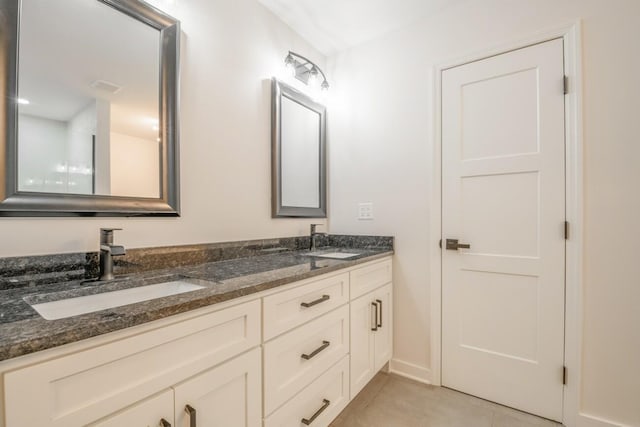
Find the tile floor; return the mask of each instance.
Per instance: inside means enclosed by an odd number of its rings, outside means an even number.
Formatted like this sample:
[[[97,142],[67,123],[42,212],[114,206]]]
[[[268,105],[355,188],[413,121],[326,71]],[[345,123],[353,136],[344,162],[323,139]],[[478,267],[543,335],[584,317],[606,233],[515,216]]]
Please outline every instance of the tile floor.
[[[329,427],[560,427],[563,425],[445,388],[426,385],[391,374],[379,373],[374,378],[343,411]]]

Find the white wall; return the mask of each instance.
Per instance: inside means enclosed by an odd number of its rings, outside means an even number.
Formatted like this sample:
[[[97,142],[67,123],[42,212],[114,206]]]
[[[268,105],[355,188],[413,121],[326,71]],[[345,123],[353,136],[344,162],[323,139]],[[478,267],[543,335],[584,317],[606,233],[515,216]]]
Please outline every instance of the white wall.
[[[110,138],[110,162],[112,169],[110,174],[111,184],[111,192],[115,195],[133,197],[145,197],[158,198],[160,187],[160,158],[159,143],[111,131]]]
[[[636,0],[483,0],[471,0],[449,8],[440,15],[331,58],[332,86],[330,110],[330,213],[332,233],[394,234],[396,238],[395,289],[395,365],[414,375],[428,379],[430,366],[429,321],[429,189],[432,160],[434,97],[432,67],[436,64],[491,48],[582,18],[584,53],[585,235],[583,365],[581,411],[620,424],[640,426],[640,290],[638,252],[640,205],[639,142],[640,76],[640,3]],[[358,201],[373,201],[375,221],[356,221]]]
[[[308,223],[322,221],[303,219],[272,219],[270,203],[270,78],[281,73],[287,50],[297,51],[324,66],[325,58],[317,52],[255,0],[179,0],[168,6],[164,0],[154,0],[154,4],[181,20],[183,33],[181,56],[181,131],[180,152],[181,174],[181,218],[81,218],[0,218],[0,256],[8,256],[98,250],[99,227],[123,227],[114,239],[128,248],[301,235],[308,234]]]

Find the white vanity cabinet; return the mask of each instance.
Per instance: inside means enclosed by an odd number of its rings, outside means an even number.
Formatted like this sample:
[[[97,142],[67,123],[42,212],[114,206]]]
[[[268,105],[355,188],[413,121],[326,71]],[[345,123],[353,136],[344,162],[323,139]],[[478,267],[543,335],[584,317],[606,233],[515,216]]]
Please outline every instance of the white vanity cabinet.
[[[0,427],[124,427],[185,427],[193,425],[201,427],[279,427],[303,425],[327,427],[392,355],[392,304],[391,261],[388,257],[222,303],[0,363],[3,395],[0,404]]]
[[[117,420],[121,415],[129,427],[148,426],[148,417],[157,418],[152,425],[159,425],[162,418],[173,425],[174,411],[173,396],[169,405],[158,412],[153,396],[159,393],[163,396],[186,379],[200,374],[254,347],[259,354],[260,336],[260,300],[255,300],[213,312],[202,309],[125,330],[128,336],[115,340],[107,335],[76,343],[81,349],[73,352],[58,354],[58,349],[47,353],[48,359],[7,371],[3,374],[4,390],[4,407],[6,427],[48,426],[63,427],[110,424],[110,418]],[[254,374],[252,382],[259,390],[261,378],[259,369],[243,367]],[[252,402],[260,413],[260,398]]]
[[[284,333],[264,343],[264,427],[278,427],[306,425],[326,427],[389,360],[392,354],[392,266],[390,257],[351,268],[345,273],[310,282],[264,299],[264,322],[265,340],[274,335],[271,330]],[[286,329],[281,319],[289,319],[289,330]],[[308,321],[302,324],[297,319]]]

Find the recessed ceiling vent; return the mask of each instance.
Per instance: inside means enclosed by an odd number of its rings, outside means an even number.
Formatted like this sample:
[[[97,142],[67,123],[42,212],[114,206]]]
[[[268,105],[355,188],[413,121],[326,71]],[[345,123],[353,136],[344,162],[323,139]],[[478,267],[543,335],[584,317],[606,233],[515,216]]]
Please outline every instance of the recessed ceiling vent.
[[[91,87],[101,91],[107,92],[113,94],[115,94],[119,92],[122,88],[122,86],[120,86],[114,83],[108,81],[102,80],[96,80],[90,84]]]

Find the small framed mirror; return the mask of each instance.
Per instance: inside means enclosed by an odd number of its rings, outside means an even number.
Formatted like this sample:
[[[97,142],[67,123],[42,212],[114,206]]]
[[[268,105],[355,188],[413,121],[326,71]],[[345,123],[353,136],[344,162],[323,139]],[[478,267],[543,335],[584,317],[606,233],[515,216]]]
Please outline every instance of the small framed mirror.
[[[0,0],[0,69],[2,81],[0,92],[4,105],[0,115],[0,216],[129,216],[148,215],[175,216],[179,215],[178,148],[178,114],[177,110],[179,26],[178,21],[140,0]]]
[[[272,217],[295,217],[326,218],[326,107],[294,88],[274,78],[272,82]]]

